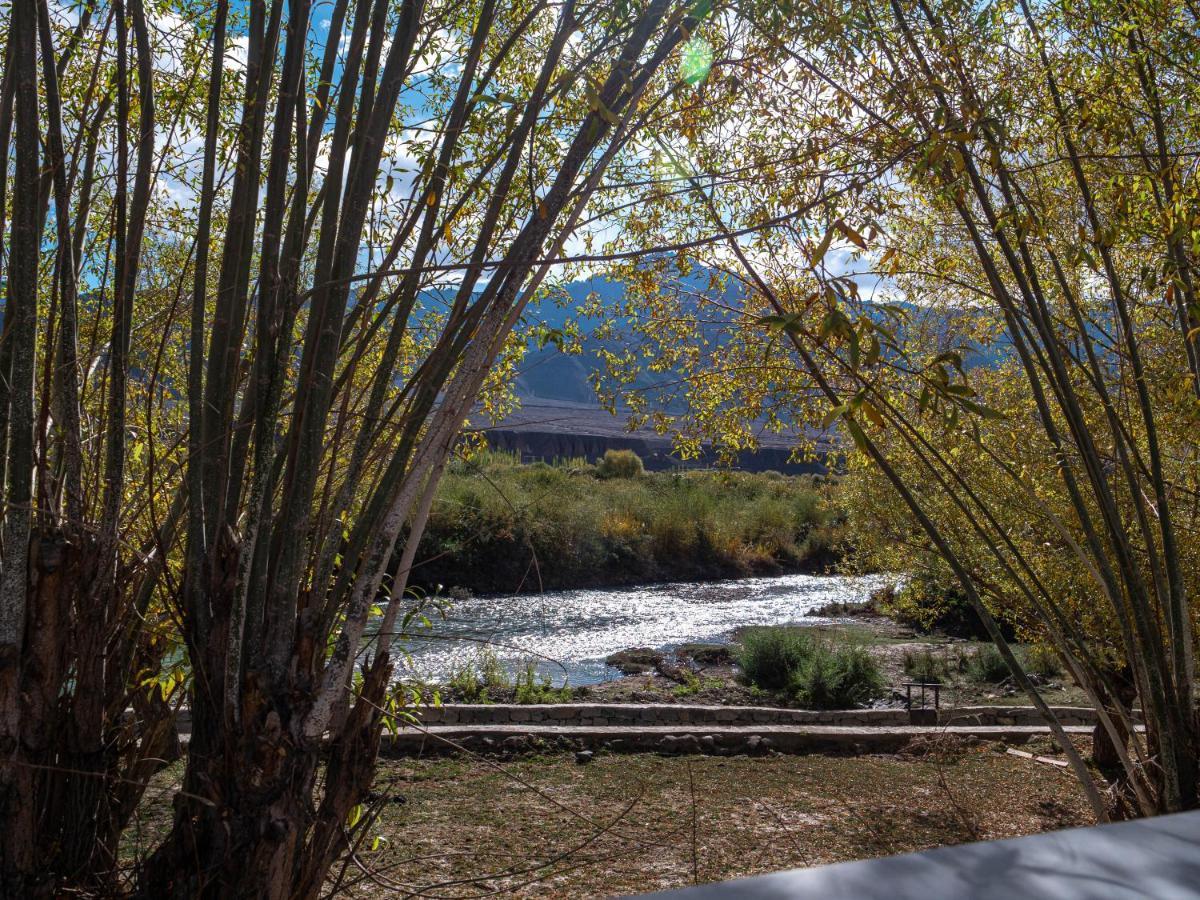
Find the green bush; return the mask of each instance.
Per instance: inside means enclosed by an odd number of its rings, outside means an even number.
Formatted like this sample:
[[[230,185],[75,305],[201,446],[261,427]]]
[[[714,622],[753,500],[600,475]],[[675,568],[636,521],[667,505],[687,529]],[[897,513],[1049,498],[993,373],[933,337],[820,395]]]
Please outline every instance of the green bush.
[[[539,676],[535,664],[531,661],[526,663],[524,670],[517,675],[514,686],[514,699],[519,704],[536,704],[569,702],[572,698],[571,688],[566,684],[561,688],[553,687],[550,677],[545,675]]]
[[[743,635],[738,661],[746,677],[755,688],[762,690],[785,690],[801,705],[823,709],[852,708],[862,705],[880,694],[884,686],[884,679],[877,663],[867,650],[859,645],[817,640],[800,629],[784,627],[749,628]]]
[[[695,580],[769,573],[829,561],[828,549],[837,543],[827,488],[804,476],[775,479],[744,472],[647,472],[638,477],[597,477],[577,460],[522,466],[512,454],[483,452],[466,460],[456,460],[440,483],[411,577],[413,586],[425,589],[461,587],[479,593],[641,583],[666,580]]]
[[[1065,673],[1059,656],[1053,648],[1043,645],[1033,645],[1025,649],[1023,663],[1028,672],[1044,678],[1055,678],[1060,677]]]
[[[613,478],[632,479],[643,475],[645,470],[642,459],[632,450],[624,449],[618,450],[609,448],[597,465],[596,472],[597,476],[604,479]]]
[[[779,690],[789,687],[796,673],[801,670],[813,652],[813,642],[810,636],[795,628],[775,627],[749,628],[743,633],[740,650],[737,656],[738,663],[749,681],[760,688],[770,690]]]
[[[802,705],[819,709],[845,709],[859,707],[880,695],[884,687],[884,680],[877,663],[867,650],[861,646],[815,643],[812,654],[801,669],[795,673],[789,686],[795,699]]]
[[[474,703],[485,703],[489,701],[489,692],[509,688],[510,680],[502,664],[494,651],[489,648],[483,648],[474,660],[470,661],[450,674],[447,683],[450,689],[465,702]]]
[[[972,655],[967,666],[967,675],[970,680],[979,683],[989,683],[993,684],[1001,682],[1008,678],[1011,672],[1003,657],[993,644],[982,644]]]
[[[923,633],[938,632],[959,637],[986,640],[988,633],[968,600],[948,574],[922,571],[913,575],[901,589],[881,598],[881,605],[886,615]],[[1013,631],[1007,623],[999,622],[1006,638],[1012,639]]]
[[[950,665],[942,655],[933,653],[929,648],[917,652],[909,651],[904,652],[903,662],[904,672],[910,680],[927,684],[941,684],[946,681],[950,673]]]

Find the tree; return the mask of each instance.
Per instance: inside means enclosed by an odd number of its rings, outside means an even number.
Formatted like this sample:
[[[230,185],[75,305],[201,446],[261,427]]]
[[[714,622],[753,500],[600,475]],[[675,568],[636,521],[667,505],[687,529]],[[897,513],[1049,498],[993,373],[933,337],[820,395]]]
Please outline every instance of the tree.
[[[16,150],[4,180],[9,227],[0,409],[7,454],[0,596],[0,876],[6,892],[47,895],[67,888],[164,896],[316,896],[331,864],[351,843],[385,721],[398,714],[389,681],[392,645],[407,619],[406,581],[442,468],[522,313],[579,227],[608,168],[644,125],[655,98],[677,88],[663,65],[708,10],[666,0],[611,4],[336,0],[322,22],[310,0],[203,7],[181,0],[147,9],[140,0],[89,2],[70,18],[44,0],[18,0],[7,19],[0,148]],[[127,882],[116,859],[122,834],[175,729],[175,713],[187,701],[192,731],[172,829]]]
[[[655,351],[655,366],[682,368],[692,396],[691,416],[672,424],[688,443],[705,430],[734,447],[753,440],[744,423],[759,415],[777,427],[790,417],[838,428],[851,455],[893,491],[911,542],[939,557],[983,620],[1022,687],[1054,722],[993,620],[995,610],[1021,622],[1056,648],[1093,703],[1124,768],[1122,806],[1146,814],[1198,805],[1194,675],[1195,555],[1184,536],[1196,530],[1199,309],[1195,289],[1200,222],[1192,160],[1198,82],[1189,65],[1196,51],[1196,10],[1183,3],[1136,9],[1105,3],[1076,4],[851,2],[820,10],[745,17],[744,53],[729,68],[756,74],[753,91],[735,74],[713,79],[703,108],[679,108],[659,146],[683,187],[654,189],[666,208],[634,241],[680,249],[687,260],[628,267],[638,330]],[[660,323],[702,319],[714,305],[724,309],[720,339],[694,325],[714,349],[691,357],[678,351],[678,329],[659,341]],[[1060,729],[1060,740],[1101,818],[1113,809]],[[673,293],[660,288],[698,262],[715,272],[697,312],[695,278]],[[1134,734],[1133,691],[1147,734]],[[820,450],[818,435],[809,434],[800,449]]]

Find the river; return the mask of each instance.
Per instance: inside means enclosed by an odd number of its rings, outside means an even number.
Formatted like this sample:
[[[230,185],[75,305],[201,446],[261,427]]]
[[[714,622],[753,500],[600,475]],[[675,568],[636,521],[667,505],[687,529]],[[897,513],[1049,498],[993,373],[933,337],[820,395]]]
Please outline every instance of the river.
[[[728,643],[735,628],[752,625],[817,624],[828,620],[806,614],[832,601],[859,602],[895,578],[887,575],[823,576],[797,574],[713,582],[673,583],[627,588],[586,589],[511,596],[488,596],[457,601],[427,630],[416,629],[405,645],[410,658],[400,664],[400,676],[438,683],[476,657],[487,646],[511,672],[531,660],[557,684],[586,685],[608,680],[620,674],[603,660],[613,652],[634,647],[671,648],[687,642]]]

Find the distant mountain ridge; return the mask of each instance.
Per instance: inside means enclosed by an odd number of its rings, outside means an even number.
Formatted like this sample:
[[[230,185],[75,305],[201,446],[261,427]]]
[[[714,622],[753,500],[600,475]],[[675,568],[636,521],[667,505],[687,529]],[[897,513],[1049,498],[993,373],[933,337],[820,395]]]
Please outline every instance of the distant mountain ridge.
[[[647,427],[631,433],[621,412],[614,416],[599,404],[593,382],[603,372],[602,343],[591,335],[587,319],[577,318],[575,310],[596,293],[603,303],[615,305],[620,301],[625,287],[619,282],[600,276],[566,285],[563,289],[573,303],[543,302],[536,312],[536,319],[550,329],[564,329],[573,318],[582,330],[581,353],[566,353],[553,343],[528,348],[514,383],[521,407],[501,422],[482,428],[493,447],[520,453],[526,460],[579,457],[595,460],[608,449],[631,449],[643,456],[650,468],[669,468],[683,463],[674,455],[669,437],[659,435]],[[774,469],[791,473],[821,471],[820,463],[799,464],[788,461],[795,441],[791,437],[762,430],[759,436],[760,450],[740,455],[738,467],[753,470]],[[1005,340],[991,346],[971,348],[967,355],[967,366],[992,365],[1007,351]],[[709,288],[709,273],[698,269],[686,279],[699,295]],[[913,316],[934,315],[945,321],[946,316],[923,307],[900,303]],[[726,288],[726,306],[736,310],[743,298],[735,288]],[[638,385],[652,395],[656,381],[647,374]],[[689,465],[711,465],[714,458],[710,455]],[[662,408],[669,412],[681,412],[664,401]],[[713,322],[714,336],[721,323]]]

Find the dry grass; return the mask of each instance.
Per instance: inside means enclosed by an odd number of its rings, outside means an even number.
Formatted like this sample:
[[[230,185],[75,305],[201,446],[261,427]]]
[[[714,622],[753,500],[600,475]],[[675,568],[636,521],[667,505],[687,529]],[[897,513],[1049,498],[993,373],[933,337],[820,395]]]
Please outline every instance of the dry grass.
[[[469,897],[497,891],[523,896],[582,897],[633,893],[803,866],[886,855],[981,838],[1001,838],[1086,823],[1087,811],[1075,783],[1061,771],[980,748],[916,757],[661,757],[653,755],[603,755],[584,767],[567,754],[520,758],[502,763],[505,773],[483,761],[456,759],[386,761],[377,781],[383,808],[374,832],[386,838],[374,852],[363,852],[361,861],[382,876],[369,880],[352,864],[343,882],[352,896],[378,896],[384,890],[443,897]]]
[[[880,756],[665,757],[654,755],[601,755],[581,766],[567,753],[494,761],[465,757],[383,760],[376,783],[376,821],[340,877],[338,897],[414,896],[457,898],[499,893],[525,897],[601,897],[682,886],[796,867],[887,855],[984,838],[1002,838],[1088,823],[1087,807],[1073,779],[1059,769],[1008,756],[985,746],[940,748],[924,755]],[[155,779],[162,791],[148,794],[139,819],[144,853],[170,824],[170,789],[181,774],[178,763]]]

